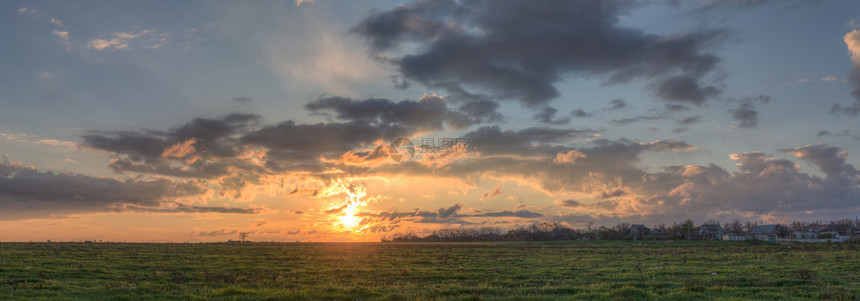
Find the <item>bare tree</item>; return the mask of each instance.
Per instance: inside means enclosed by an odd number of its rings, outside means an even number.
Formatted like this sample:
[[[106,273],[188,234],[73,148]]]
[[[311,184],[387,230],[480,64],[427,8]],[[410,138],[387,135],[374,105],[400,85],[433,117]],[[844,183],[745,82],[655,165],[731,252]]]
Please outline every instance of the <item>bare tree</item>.
[[[744,228],[743,224],[740,220],[736,219],[735,220],[731,222],[726,225],[726,229],[730,232],[737,233],[743,232],[743,228]]]
[[[247,237],[248,237],[249,233],[245,232],[241,232],[239,233],[240,239],[243,242],[245,242]]]

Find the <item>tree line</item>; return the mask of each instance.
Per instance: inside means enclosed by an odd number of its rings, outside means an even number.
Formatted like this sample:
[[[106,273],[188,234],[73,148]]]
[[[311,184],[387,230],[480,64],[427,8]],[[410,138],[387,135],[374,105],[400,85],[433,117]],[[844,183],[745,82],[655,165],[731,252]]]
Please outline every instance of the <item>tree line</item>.
[[[540,222],[534,224],[516,226],[512,229],[505,231],[495,227],[475,227],[445,228],[421,235],[417,234],[413,231],[402,233],[396,233],[382,238],[382,242],[467,242],[490,241],[545,241],[593,239],[608,240],[620,240],[633,239],[635,235],[631,235],[632,224],[623,221],[611,227],[604,226],[594,227],[594,222],[589,222],[584,229],[574,229],[557,222]],[[653,233],[661,233],[659,239],[701,239],[706,238],[698,233],[703,225],[695,225],[692,220],[688,219],[681,223],[674,223],[670,225],[663,223],[650,226],[648,230]],[[748,233],[761,223],[749,221],[745,222],[737,220],[722,224],[715,221],[709,221],[703,224],[710,225],[720,225],[724,233]],[[812,222],[792,221],[794,222],[776,224],[773,233],[781,237],[787,237],[791,233],[804,230],[811,225],[822,224],[820,221]],[[823,224],[829,226],[832,231],[843,233],[851,233],[860,227],[860,219],[843,219]]]

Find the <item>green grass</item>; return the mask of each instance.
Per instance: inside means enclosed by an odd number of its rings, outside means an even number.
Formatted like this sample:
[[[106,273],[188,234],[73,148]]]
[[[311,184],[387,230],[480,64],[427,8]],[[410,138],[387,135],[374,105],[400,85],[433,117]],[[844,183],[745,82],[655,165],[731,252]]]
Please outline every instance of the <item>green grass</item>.
[[[542,300],[569,299],[636,300],[738,300],[761,299],[796,300],[854,300],[860,296],[860,247],[854,245],[796,244],[792,245],[740,242],[684,242],[638,245],[630,241],[608,242],[494,243],[424,243],[156,244],[0,243],[0,299],[99,299],[122,300],[158,299],[296,300]]]

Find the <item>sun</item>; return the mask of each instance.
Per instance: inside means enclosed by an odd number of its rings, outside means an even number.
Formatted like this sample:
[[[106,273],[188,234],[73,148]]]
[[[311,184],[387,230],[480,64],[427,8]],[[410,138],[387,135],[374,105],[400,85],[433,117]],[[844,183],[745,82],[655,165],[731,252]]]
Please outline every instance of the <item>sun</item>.
[[[348,184],[339,182],[329,188],[327,194],[331,195],[336,194],[345,194],[346,196],[343,204],[331,206],[328,211],[337,216],[339,222],[335,225],[344,230],[361,231],[360,227],[363,217],[358,216],[362,208],[367,206],[367,202],[361,199],[366,195],[366,191],[364,185]]]
[[[358,212],[358,206],[363,204],[356,202],[348,205],[342,212],[343,215],[339,216],[340,224],[343,228],[348,229],[354,229],[359,226],[362,219],[356,215]]]

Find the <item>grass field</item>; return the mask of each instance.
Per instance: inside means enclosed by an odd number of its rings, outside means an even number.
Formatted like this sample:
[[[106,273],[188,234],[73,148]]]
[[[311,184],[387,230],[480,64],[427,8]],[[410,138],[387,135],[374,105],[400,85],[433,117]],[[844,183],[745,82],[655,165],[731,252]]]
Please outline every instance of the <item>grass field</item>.
[[[611,242],[538,243],[379,243],[109,244],[63,243],[0,243],[0,299],[143,299],[400,300],[566,299],[663,300],[717,299],[724,300],[772,299],[787,300],[817,299],[850,300],[860,296],[860,247],[854,245],[796,244],[792,245],[740,242],[683,242],[641,245],[619,241]]]

